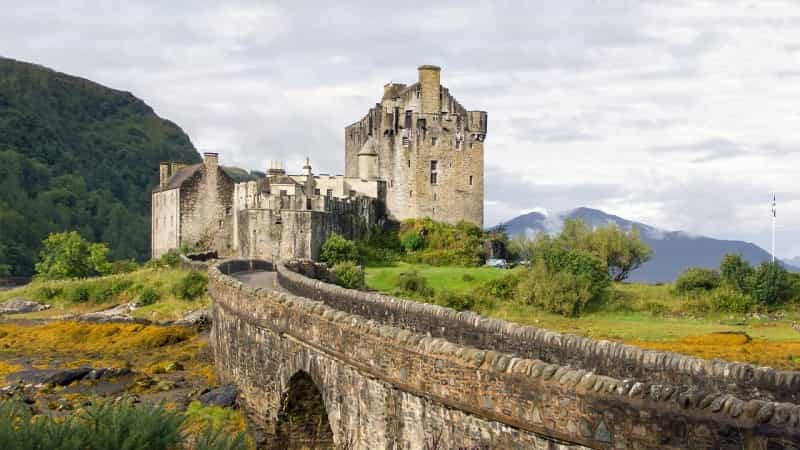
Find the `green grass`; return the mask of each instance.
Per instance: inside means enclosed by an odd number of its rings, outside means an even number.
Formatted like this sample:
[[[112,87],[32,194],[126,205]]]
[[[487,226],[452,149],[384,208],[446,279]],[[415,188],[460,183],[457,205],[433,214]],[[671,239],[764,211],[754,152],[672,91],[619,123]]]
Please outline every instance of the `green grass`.
[[[457,292],[467,292],[488,281],[500,278],[509,272],[505,270],[486,267],[444,267],[419,264],[398,263],[394,266],[382,267],[367,267],[365,277],[367,286],[373,289],[384,292],[393,292],[400,274],[414,269],[419,270],[422,275],[427,278],[430,286],[437,290],[445,288]],[[463,279],[466,273],[474,279],[468,282]]]
[[[43,318],[101,310],[116,304],[137,301],[140,293],[147,287],[151,288],[159,294],[159,299],[153,304],[136,309],[131,315],[158,321],[165,320],[173,320],[179,318],[187,311],[207,307],[211,301],[207,293],[193,300],[184,300],[175,296],[175,288],[190,271],[179,269],[160,268],[156,269],[143,268],[134,272],[93,278],[69,280],[37,281],[19,288],[0,292],[0,302],[17,297],[33,300],[52,305],[51,309],[37,313],[19,314],[10,316],[16,318]],[[84,302],[75,302],[71,293],[80,288],[87,290],[92,298]],[[101,296],[95,293],[105,291],[109,294]]]

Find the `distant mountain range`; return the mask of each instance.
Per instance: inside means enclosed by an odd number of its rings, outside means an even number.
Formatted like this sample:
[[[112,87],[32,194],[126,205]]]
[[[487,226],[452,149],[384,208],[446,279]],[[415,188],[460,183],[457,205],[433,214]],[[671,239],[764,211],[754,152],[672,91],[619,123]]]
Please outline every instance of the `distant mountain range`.
[[[578,218],[593,226],[615,224],[623,229],[638,228],[643,240],[653,249],[653,256],[651,260],[635,271],[631,273],[630,280],[639,282],[652,283],[673,281],[682,271],[689,267],[699,267],[716,268],[726,253],[740,254],[753,265],[772,259],[770,253],[752,243],[733,240],[723,240],[691,234],[681,231],[668,231],[589,208],[578,208],[552,217],[536,212],[522,215],[504,223],[509,236],[522,235],[534,235],[541,232],[554,233],[560,230],[564,220],[568,218]],[[790,270],[800,271],[800,257],[784,262]]]

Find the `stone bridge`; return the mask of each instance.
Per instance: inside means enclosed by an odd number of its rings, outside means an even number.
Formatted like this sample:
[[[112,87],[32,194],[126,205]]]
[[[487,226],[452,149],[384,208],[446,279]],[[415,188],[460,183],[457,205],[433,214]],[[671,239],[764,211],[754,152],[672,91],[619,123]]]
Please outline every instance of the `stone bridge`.
[[[268,435],[273,432],[299,373],[310,378],[321,396],[334,441],[343,448],[374,449],[490,448],[495,449],[645,449],[788,449],[800,446],[800,374],[738,363],[700,359],[549,331],[378,294],[347,290],[323,281],[330,278],[325,268],[312,262],[289,261],[279,264],[275,273],[265,261],[227,260],[210,267],[208,276],[214,314],[212,345],[219,377],[239,385],[250,420]]]

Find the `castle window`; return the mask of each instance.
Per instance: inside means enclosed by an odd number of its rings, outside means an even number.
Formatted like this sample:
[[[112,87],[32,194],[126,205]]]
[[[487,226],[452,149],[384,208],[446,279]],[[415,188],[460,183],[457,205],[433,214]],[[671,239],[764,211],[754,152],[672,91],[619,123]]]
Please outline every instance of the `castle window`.
[[[320,189],[315,189],[314,192],[315,195],[320,195],[321,192]]]
[[[223,220],[219,220],[219,227],[220,231],[222,228],[223,230],[224,222]]]
[[[432,207],[432,215],[435,215],[436,211],[436,210],[435,206],[433,209]]]
[[[469,184],[470,186],[473,185],[473,176],[469,176]]]
[[[413,191],[409,191],[409,197],[412,197],[413,195]]]
[[[287,196],[287,191],[285,190],[280,190],[280,195],[281,197],[286,196]]]
[[[434,193],[433,195],[433,199],[435,202],[438,198],[438,197],[437,193]]]
[[[326,192],[326,196],[328,197],[332,197],[333,195],[333,190],[331,189],[327,189]]]
[[[390,187],[393,187],[394,183],[393,184],[393,180],[390,180]]]
[[[411,162],[410,158],[407,162],[408,166],[408,168],[411,168]]]
[[[433,159],[430,163],[430,182],[433,186],[434,185],[438,184],[438,161],[434,160]]]
[[[434,145],[435,146],[437,142],[437,138],[436,137],[432,137],[431,140],[431,145]]]
[[[230,216],[232,211],[230,206],[229,206],[225,208],[225,214],[228,216]]]
[[[350,190],[349,192],[349,196],[351,197],[355,197],[356,195],[356,191],[354,190]]]

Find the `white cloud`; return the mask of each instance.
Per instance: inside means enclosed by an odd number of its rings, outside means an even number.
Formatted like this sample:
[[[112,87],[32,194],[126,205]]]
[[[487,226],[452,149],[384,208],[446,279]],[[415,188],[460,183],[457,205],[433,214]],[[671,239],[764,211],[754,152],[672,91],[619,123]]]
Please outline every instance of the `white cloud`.
[[[383,82],[415,80],[417,64],[434,63],[443,66],[443,81],[466,108],[489,111],[489,134],[487,138],[487,223],[493,224],[527,210],[558,211],[586,205],[663,228],[752,240],[764,246],[769,243],[768,196],[779,192],[781,256],[800,254],[800,204],[795,181],[800,160],[798,59],[800,55],[800,5],[793,1],[645,2],[519,2],[514,5],[456,1],[408,3],[388,10],[375,2],[149,2],[0,2],[0,54],[41,64],[137,94],[162,115],[183,126],[199,149],[217,149],[225,162],[262,170],[271,157],[297,162],[309,154],[319,171],[342,172],[343,127],[361,117],[380,97]]]

